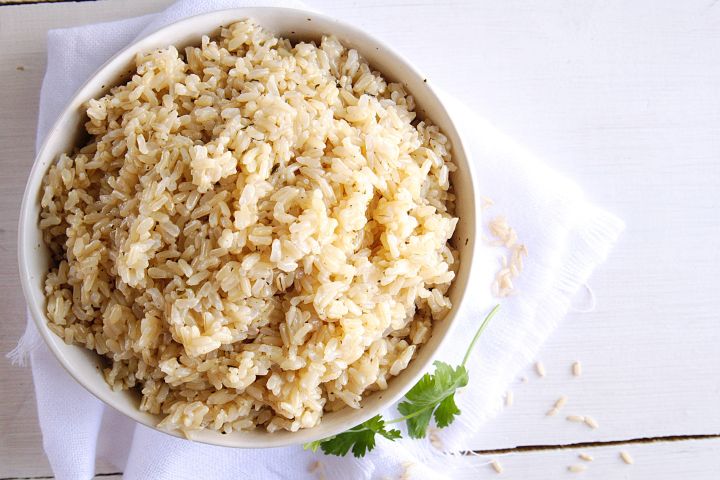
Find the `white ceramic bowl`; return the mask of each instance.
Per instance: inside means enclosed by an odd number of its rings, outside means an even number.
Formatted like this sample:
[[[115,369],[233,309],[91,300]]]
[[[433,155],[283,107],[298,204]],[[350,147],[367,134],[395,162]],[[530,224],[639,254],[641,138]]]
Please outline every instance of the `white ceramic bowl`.
[[[313,428],[292,432],[241,431],[225,435],[209,430],[199,432],[194,438],[201,442],[232,447],[261,448],[303,443],[333,435],[361,423],[396,402],[430,368],[435,352],[448,335],[465,292],[477,236],[476,199],[473,189],[472,173],[457,130],[429,81],[404,59],[380,41],[351,26],[313,12],[279,8],[245,8],[212,12],[185,19],[155,32],[119,52],[95,73],[76,93],[49,133],[35,161],[25,190],[19,224],[19,261],[22,286],[30,311],[38,329],[51,350],[67,371],[90,392],[107,404],[140,423],[155,428],[161,417],[139,411],[139,393],[135,391],[115,392],[108,387],[100,371],[100,358],[96,353],[74,345],[67,345],[47,327],[43,283],[49,264],[49,256],[39,228],[40,190],[42,179],[50,164],[56,161],[61,153],[71,151],[83,129],[83,103],[92,98],[98,98],[124,79],[137,53],[171,45],[180,47],[199,43],[201,35],[218,32],[220,26],[249,17],[275,33],[296,40],[319,40],[323,34],[334,34],[348,47],[354,48],[388,79],[404,83],[415,98],[419,115],[431,119],[451,140],[453,159],[459,170],[450,178],[458,199],[456,213],[460,219],[454,239],[460,254],[460,268],[449,295],[455,307],[444,320],[436,323],[430,341],[421,348],[406,370],[390,381],[387,389],[367,396],[359,410],[347,409],[324,415],[321,424]]]

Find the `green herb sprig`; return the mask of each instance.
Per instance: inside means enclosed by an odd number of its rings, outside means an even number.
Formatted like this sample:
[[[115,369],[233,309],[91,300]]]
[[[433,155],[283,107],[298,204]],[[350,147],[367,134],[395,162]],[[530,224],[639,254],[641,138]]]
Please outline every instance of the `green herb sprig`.
[[[438,428],[444,428],[451,424],[461,412],[455,402],[454,396],[457,390],[467,385],[469,380],[466,364],[474,346],[487,325],[501,306],[496,305],[485,318],[471,341],[460,365],[454,368],[445,362],[434,361],[435,370],[433,374],[427,373],[406,393],[405,398],[398,406],[398,411],[404,416],[388,421],[384,420],[381,415],[377,415],[362,423],[342,433],[316,441],[304,444],[304,449],[315,451],[319,448],[327,455],[345,456],[351,449],[355,457],[362,457],[376,446],[376,436],[380,435],[392,441],[401,438],[401,432],[396,429],[387,429],[388,425],[405,421],[410,438],[419,438],[426,437],[428,427],[433,417]]]

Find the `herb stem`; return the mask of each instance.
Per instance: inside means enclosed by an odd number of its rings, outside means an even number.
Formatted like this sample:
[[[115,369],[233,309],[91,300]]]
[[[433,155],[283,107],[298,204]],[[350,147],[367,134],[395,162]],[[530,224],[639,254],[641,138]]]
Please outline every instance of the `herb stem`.
[[[481,334],[500,307],[498,303],[488,314],[475,334],[468,348],[461,365],[464,367],[474,346]],[[419,415],[425,411],[435,406],[436,405],[427,405],[427,406],[412,413],[404,416],[387,421],[385,421],[385,424],[392,424],[404,421]]]
[[[392,441],[401,438],[401,431],[394,429],[386,431],[385,426],[409,420],[428,412],[427,416],[408,423],[408,433],[413,439],[426,437],[428,424],[433,415],[439,428],[443,428],[450,424],[460,411],[454,401],[456,390],[468,384],[468,374],[465,366],[478,339],[499,308],[499,303],[486,316],[469,344],[461,365],[454,369],[444,362],[435,362],[435,375],[427,374],[406,394],[407,401],[399,404],[398,408],[399,412],[412,411],[409,414],[387,421],[378,415],[340,434],[304,444],[304,449],[316,451],[319,446],[327,454],[343,456],[351,449],[355,457],[361,457],[374,448],[376,435],[380,435]]]
[[[416,411],[410,414],[394,419],[385,422],[386,426],[388,424],[392,424],[401,422],[408,419],[412,418],[422,413],[430,408],[436,406],[431,404]]]
[[[466,364],[472,351],[475,344],[479,338],[481,334],[495,314],[499,310],[500,306],[498,303],[490,312],[486,317],[478,329],[473,338],[466,352],[461,365],[464,367]]]

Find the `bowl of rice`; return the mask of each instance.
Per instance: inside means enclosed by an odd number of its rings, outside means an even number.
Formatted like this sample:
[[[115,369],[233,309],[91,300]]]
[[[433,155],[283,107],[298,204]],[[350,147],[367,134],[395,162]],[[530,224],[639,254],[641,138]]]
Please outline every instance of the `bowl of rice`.
[[[428,79],[384,44],[353,27],[310,11],[276,8],[247,8],[212,12],[183,20],[141,39],[112,58],[76,93],[47,137],[35,161],[24,195],[19,228],[19,256],[22,284],[32,317],[51,351],[74,378],[99,399],[138,422],[168,433],[216,445],[256,448],[311,442],[353,427],[394,404],[425,372],[450,331],[467,286],[477,234],[476,203],[471,169],[456,128]]]

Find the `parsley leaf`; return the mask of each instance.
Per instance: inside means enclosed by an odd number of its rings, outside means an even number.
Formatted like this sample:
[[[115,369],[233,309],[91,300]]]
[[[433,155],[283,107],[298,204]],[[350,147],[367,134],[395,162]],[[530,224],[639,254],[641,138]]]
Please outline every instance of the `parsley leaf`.
[[[314,440],[316,441],[309,442],[304,444],[303,447],[304,450],[310,450],[315,453],[320,446],[323,440]],[[331,438],[333,437],[328,437]]]
[[[386,430],[386,423],[379,414],[351,429],[337,435],[313,442],[305,444],[304,448],[315,451],[319,445],[324,453],[332,455],[343,456],[347,454],[351,449],[355,457],[361,457],[374,448],[376,443],[376,435],[381,435],[389,440],[393,441],[401,437],[400,431],[395,429]]]
[[[462,413],[455,403],[454,394],[445,398],[434,411],[434,417],[438,428],[445,428],[454,421],[456,415]]]
[[[431,409],[422,409],[418,411],[414,411],[411,407],[406,408],[407,404],[404,402],[398,405],[398,411],[406,417],[407,417],[406,422],[408,432],[411,438],[422,438],[426,435],[426,431],[433,413]],[[411,417],[412,413],[416,414]]]
[[[468,382],[468,372],[464,366],[453,367],[444,362],[436,361],[434,374],[425,374],[421,379],[405,396],[406,400],[398,405],[398,411],[407,418],[408,432],[412,438],[424,438],[432,415],[437,424],[441,428],[449,425],[460,412],[454,401],[454,395],[457,389],[466,386]]]

